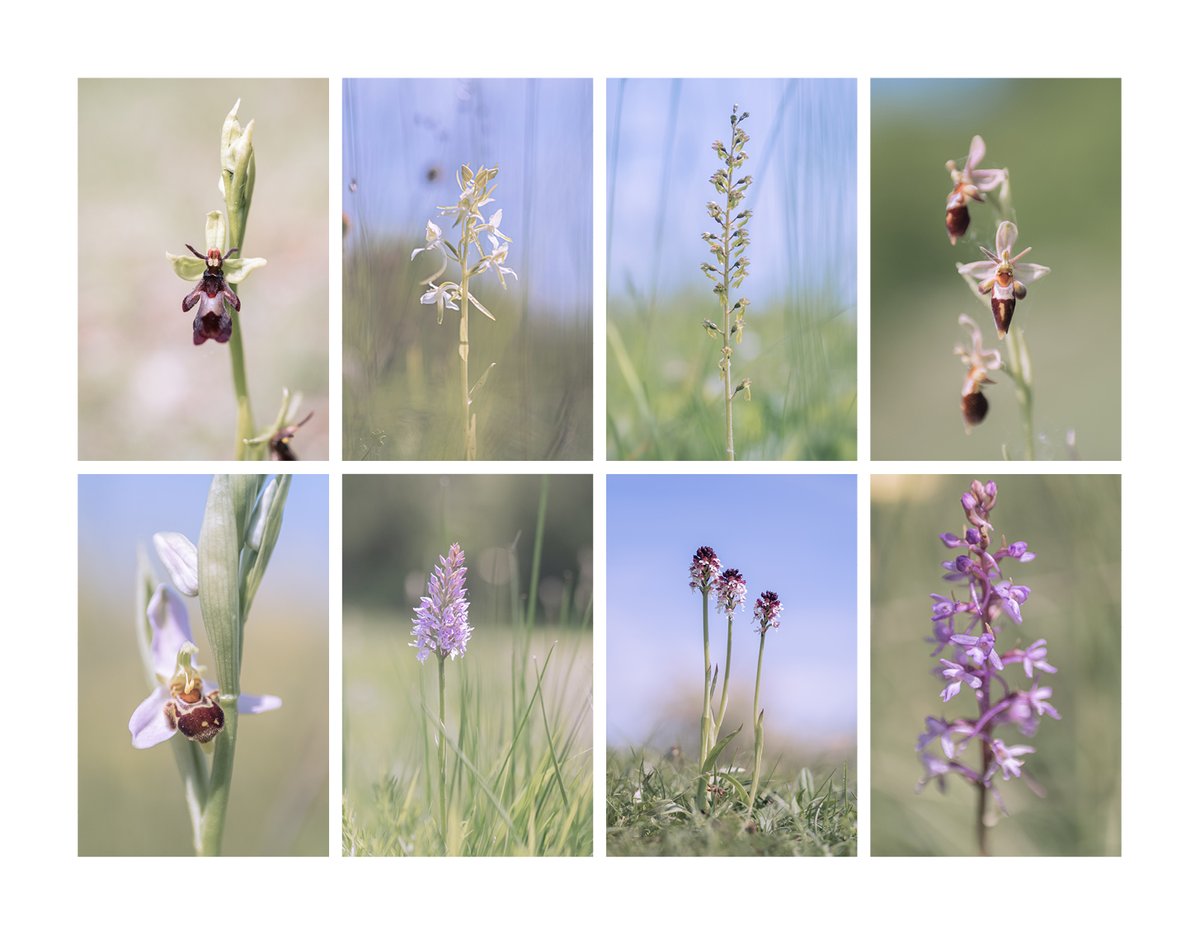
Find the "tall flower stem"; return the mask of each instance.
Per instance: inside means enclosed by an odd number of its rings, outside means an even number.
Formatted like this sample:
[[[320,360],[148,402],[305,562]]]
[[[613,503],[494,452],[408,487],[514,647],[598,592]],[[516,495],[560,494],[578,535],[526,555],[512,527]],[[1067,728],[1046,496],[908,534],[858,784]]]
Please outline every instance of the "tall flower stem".
[[[705,674],[704,689],[704,701],[702,709],[700,759],[703,764],[712,745],[711,728],[712,721],[711,706],[713,687],[712,670],[710,649],[708,592],[702,592],[704,601],[703,612],[703,647]]]
[[[225,716],[225,727],[217,738],[209,784],[207,801],[203,814],[198,856],[220,856],[223,832],[231,785],[235,754],[238,720],[236,695],[221,695],[220,700]]]
[[[734,204],[732,168],[732,155],[735,151],[737,126],[734,122],[731,127],[730,160],[730,175],[727,185],[722,244],[725,257],[723,265],[723,289],[721,296],[723,319],[723,368],[725,411],[726,458],[731,461],[735,460],[733,429],[733,389],[731,369],[732,357],[732,316],[729,296],[730,280],[729,265],[731,220]]]
[[[446,728],[445,655],[438,653],[439,715],[438,758],[439,772],[439,810],[441,827],[443,839],[443,853],[448,852],[449,845],[447,811],[446,784],[446,755],[445,750],[448,733]]]
[[[751,809],[754,808],[760,777],[760,772],[764,742],[763,727],[763,714],[759,708],[760,689],[763,657],[765,645],[766,627],[760,633],[760,643],[758,655],[753,710],[755,725],[754,761],[750,798]]]
[[[722,691],[717,709],[717,713],[714,734],[714,740],[718,734],[727,708],[731,661],[733,630],[733,613],[728,613],[727,618],[727,640]]]
[[[1014,381],[1016,397],[1020,408],[1025,440],[1026,460],[1037,460],[1034,446],[1032,373],[1027,343],[1022,328],[1013,328],[1009,335],[1010,345],[1008,370]]]
[[[474,434],[470,410],[469,345],[468,318],[470,303],[468,298],[469,274],[467,262],[468,246],[468,229],[470,218],[463,225],[463,232],[460,244],[461,271],[459,301],[460,307],[460,327],[459,344],[461,401],[464,430],[464,456],[466,460],[474,460],[476,455]]]
[[[235,460],[249,460],[247,440],[255,436],[254,424],[246,377],[240,320],[240,315],[233,315],[232,320],[232,332],[229,343],[233,380],[237,411],[236,434],[234,456]],[[235,292],[237,287],[230,286]]]

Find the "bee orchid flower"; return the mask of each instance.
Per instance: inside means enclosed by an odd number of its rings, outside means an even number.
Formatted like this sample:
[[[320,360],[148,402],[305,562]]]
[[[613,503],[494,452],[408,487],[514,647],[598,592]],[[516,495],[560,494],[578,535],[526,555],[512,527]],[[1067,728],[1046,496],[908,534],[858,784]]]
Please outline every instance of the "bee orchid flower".
[[[967,431],[984,420],[990,406],[983,393],[983,385],[995,383],[987,376],[990,371],[999,369],[1003,364],[999,350],[984,350],[981,330],[967,314],[959,315],[959,323],[967,329],[971,336],[970,347],[956,346],[954,351],[960,358],[967,369],[961,393],[961,408]]]
[[[129,724],[133,747],[146,749],[168,740],[178,732],[199,743],[206,743],[214,739],[224,726],[225,718],[215,685],[202,679],[204,668],[195,663],[196,646],[193,641],[184,604],[166,585],[159,585],[149,603],[146,611],[150,629],[150,659],[157,684],[151,693],[137,706],[130,719]],[[236,700],[237,710],[240,714],[253,714],[278,709],[283,703],[277,696],[241,694]]]
[[[974,288],[973,279],[978,281],[978,293],[985,298],[990,294],[990,302],[999,338],[1004,338],[1011,324],[1017,300],[1025,298],[1027,293],[1026,284],[1034,281],[1049,273],[1051,268],[1037,264],[1017,262],[1032,250],[1031,247],[1013,255],[1019,230],[1011,221],[1002,221],[996,230],[995,253],[982,246],[981,249],[988,259],[966,264],[957,264],[957,270]]]
[[[983,193],[993,190],[1007,180],[1007,169],[981,169],[977,166],[987,151],[982,136],[976,135],[972,140],[963,168],[959,171],[956,160],[947,161],[946,168],[950,175],[953,187],[946,200],[946,230],[952,245],[957,244],[957,239],[965,234],[970,222],[968,200],[984,202]]]

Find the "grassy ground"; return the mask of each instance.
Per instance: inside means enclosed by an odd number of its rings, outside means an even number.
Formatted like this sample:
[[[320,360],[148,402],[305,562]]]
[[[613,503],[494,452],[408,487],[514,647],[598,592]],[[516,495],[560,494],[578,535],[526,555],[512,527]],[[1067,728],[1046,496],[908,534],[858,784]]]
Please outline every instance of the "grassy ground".
[[[421,667],[408,643],[407,617],[400,621],[349,611],[344,628],[345,689],[343,849],[347,855],[588,855],[592,852],[591,629],[584,621],[563,627],[509,626],[479,619],[465,658],[447,662],[448,821],[445,835],[438,820],[437,705],[437,667],[433,659]]]
[[[735,443],[738,459],[817,460],[853,460],[856,450],[856,341],[854,316],[818,296],[755,309],[746,337],[734,355],[734,380],[750,377],[752,398],[735,400]],[[722,386],[717,365],[721,344],[706,337],[700,322],[715,316],[716,304],[711,295],[679,296],[656,311],[625,302],[610,304],[608,332],[608,455],[615,459],[698,460],[724,458]]]
[[[764,780],[752,808],[749,802],[750,772],[733,767],[720,773],[715,787],[717,800],[708,814],[697,808],[697,766],[677,755],[649,759],[645,752],[610,753],[607,781],[607,853],[611,856],[851,856],[857,853],[857,797],[850,787],[853,780],[846,765],[817,774],[807,768],[785,775],[778,771]]]

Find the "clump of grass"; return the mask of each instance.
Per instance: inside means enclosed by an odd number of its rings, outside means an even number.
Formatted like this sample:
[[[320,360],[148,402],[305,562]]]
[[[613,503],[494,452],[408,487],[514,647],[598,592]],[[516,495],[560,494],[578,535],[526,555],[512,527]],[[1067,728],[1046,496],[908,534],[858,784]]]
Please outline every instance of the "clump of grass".
[[[695,798],[696,768],[678,756],[657,757],[649,762],[644,751],[609,756],[606,805],[607,853],[611,856],[706,856],[853,856],[857,851],[857,801],[846,764],[820,779],[806,767],[787,779],[769,773],[762,782],[759,796],[750,810],[734,795],[719,796],[707,812],[699,810]],[[743,771],[731,766],[721,771],[725,777],[737,778]]]

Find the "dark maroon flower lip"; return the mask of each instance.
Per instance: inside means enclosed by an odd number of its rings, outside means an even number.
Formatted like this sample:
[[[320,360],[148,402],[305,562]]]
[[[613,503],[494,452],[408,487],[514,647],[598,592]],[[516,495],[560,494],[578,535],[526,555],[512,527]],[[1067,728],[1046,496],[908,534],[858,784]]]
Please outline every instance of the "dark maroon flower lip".
[[[193,339],[194,345],[198,346],[211,339],[219,343],[227,343],[232,335],[232,319],[228,311],[223,311],[219,314],[198,312],[193,322]]]

